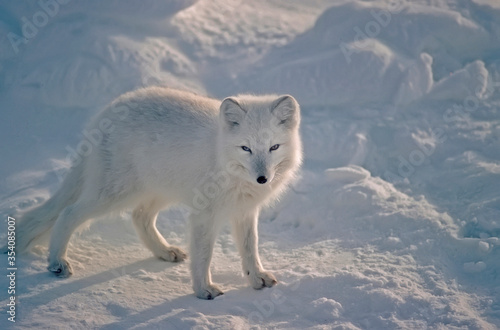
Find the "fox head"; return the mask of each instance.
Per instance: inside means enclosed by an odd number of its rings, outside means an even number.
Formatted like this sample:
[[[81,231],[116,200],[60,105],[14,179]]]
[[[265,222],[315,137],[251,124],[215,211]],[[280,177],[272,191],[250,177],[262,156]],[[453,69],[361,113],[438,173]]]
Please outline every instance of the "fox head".
[[[247,95],[225,98],[220,107],[220,114],[219,151],[222,164],[230,173],[259,187],[274,186],[279,183],[285,183],[293,177],[301,163],[302,149],[299,135],[300,115],[300,108],[296,100],[290,95],[277,96],[273,95],[260,96]]]

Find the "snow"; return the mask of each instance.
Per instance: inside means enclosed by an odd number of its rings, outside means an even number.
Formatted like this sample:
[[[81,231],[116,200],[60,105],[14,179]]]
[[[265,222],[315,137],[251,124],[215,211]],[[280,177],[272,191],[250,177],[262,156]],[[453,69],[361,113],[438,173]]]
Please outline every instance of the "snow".
[[[241,273],[240,260],[227,227],[216,242],[212,266],[213,280],[225,288],[225,294],[212,301],[200,301],[192,293],[188,263],[173,264],[158,261],[140,244],[127,213],[107,216],[72,238],[69,254],[75,273],[70,279],[56,279],[46,271],[47,246],[43,245],[17,259],[16,324],[7,321],[8,277],[0,281],[0,328],[138,328],[227,328],[346,329],[447,328],[492,329],[500,327],[500,73],[500,6],[494,0],[388,1],[237,1],[66,1],[52,2],[0,2],[0,135],[2,161],[0,167],[0,240],[6,240],[7,218],[47,199],[58,187],[69,166],[71,152],[83,136],[81,132],[91,116],[121,93],[143,86],[159,84],[182,88],[220,98],[242,92],[265,93],[291,93],[302,106],[302,132],[305,160],[300,180],[276,206],[263,212],[259,224],[260,250],[264,267],[274,272],[280,283],[271,289],[252,290]],[[187,247],[185,208],[161,212],[157,226],[170,243]],[[0,262],[4,274],[8,274],[6,256]]]

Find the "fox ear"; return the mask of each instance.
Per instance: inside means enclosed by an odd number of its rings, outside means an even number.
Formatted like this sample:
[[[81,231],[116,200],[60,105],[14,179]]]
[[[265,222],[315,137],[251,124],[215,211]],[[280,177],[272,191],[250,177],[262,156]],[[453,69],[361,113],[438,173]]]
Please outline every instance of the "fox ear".
[[[271,108],[271,112],[279,121],[279,125],[283,125],[288,128],[295,127],[298,123],[300,119],[300,108],[296,100],[290,95],[282,95],[272,103]]]
[[[235,98],[227,97],[229,98],[224,99],[220,107],[220,114],[222,119],[227,126],[231,128],[234,128],[240,125],[246,113]]]

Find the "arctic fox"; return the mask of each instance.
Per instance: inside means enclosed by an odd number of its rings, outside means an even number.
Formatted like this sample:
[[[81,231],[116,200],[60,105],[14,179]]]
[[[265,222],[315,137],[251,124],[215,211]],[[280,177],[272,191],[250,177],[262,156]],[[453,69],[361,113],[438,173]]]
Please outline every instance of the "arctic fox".
[[[95,117],[86,132],[93,144],[88,142],[80,160],[74,163],[58,192],[42,205],[24,215],[18,226],[17,249],[26,251],[38,237],[52,229],[47,269],[61,277],[71,276],[72,270],[66,256],[69,240],[74,230],[88,220],[111,212],[132,208],[132,219],[140,238],[156,257],[173,262],[185,260],[187,256],[183,250],[168,243],[155,227],[158,211],[182,202],[191,209],[189,222],[191,230],[190,254],[193,289],[198,298],[213,299],[224,292],[212,282],[209,266],[218,228],[226,221],[231,223],[235,240],[242,259],[243,271],[254,289],[270,287],[277,283],[276,278],[263,268],[259,257],[257,225],[260,209],[275,200],[294,179],[302,159],[302,148],[299,134],[300,114],[299,104],[290,95],[240,95],[219,101],[184,91],[167,88],[151,87],[122,95]]]

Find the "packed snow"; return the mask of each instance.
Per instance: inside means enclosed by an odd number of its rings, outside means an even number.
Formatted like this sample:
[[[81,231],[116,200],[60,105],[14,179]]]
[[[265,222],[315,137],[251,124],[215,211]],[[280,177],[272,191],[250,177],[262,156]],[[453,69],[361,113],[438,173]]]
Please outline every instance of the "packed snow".
[[[212,301],[202,301],[193,295],[188,263],[171,264],[153,258],[136,236],[128,213],[107,216],[72,237],[69,253],[75,273],[70,279],[57,279],[46,270],[47,246],[43,244],[16,259],[15,323],[10,321],[8,256],[0,256],[3,275],[0,284],[0,328],[205,329],[225,328],[342,329],[498,329],[500,325],[500,2],[493,0],[284,1],[193,0],[99,1],[0,1],[0,139],[1,143],[0,186],[1,243],[7,240],[8,219],[48,199],[60,185],[82,138],[84,125],[98,111],[121,93],[145,86],[166,85],[220,98],[243,92],[293,94],[301,105],[305,161],[298,181],[278,204],[262,213],[259,226],[261,256],[265,268],[274,272],[280,284],[256,292],[241,274],[240,260],[228,228],[224,228],[216,243],[212,265],[213,281],[223,287],[226,293]],[[160,213],[158,227],[169,242],[187,248],[186,209],[181,207]]]

